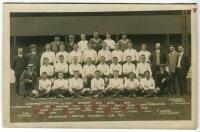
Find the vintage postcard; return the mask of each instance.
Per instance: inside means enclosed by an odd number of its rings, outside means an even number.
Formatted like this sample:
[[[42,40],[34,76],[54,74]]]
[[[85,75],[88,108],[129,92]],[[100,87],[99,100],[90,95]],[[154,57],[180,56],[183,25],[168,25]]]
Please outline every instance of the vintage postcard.
[[[85,128],[151,128],[156,129],[160,128],[171,129],[196,129],[197,95],[197,4],[66,4],[8,3],[4,3],[3,8],[4,41],[3,42],[3,70],[4,74],[3,89],[3,122],[5,127],[24,127]]]

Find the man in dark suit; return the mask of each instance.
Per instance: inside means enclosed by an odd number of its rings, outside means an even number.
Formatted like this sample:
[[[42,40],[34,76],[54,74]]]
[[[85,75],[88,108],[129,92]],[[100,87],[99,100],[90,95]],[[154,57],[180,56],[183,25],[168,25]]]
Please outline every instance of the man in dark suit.
[[[16,95],[19,95],[19,81],[21,76],[23,72],[26,67],[27,62],[26,59],[26,58],[23,54],[23,49],[20,47],[19,46],[17,53],[17,54],[14,59],[12,67],[15,72],[15,76],[16,80],[15,85],[16,89],[15,93],[16,91]]]
[[[184,50],[183,46],[178,46],[178,62],[177,64],[176,73],[178,81],[178,87],[180,91],[180,94],[183,95],[187,94],[187,90],[186,85],[187,87],[186,81],[187,83],[186,79],[187,73],[189,69],[190,65],[190,63],[188,59],[188,58],[184,52]]]
[[[19,95],[23,97],[26,97],[31,95],[33,90],[36,89],[38,84],[37,79],[37,74],[34,70],[34,65],[32,64],[28,64],[27,69],[26,71],[25,69],[20,79],[19,86]]]
[[[60,40],[60,37],[57,33],[54,38],[54,41],[50,43],[52,51],[56,54],[59,50],[60,45],[63,44],[64,44],[64,42]]]
[[[27,54],[27,64],[33,64],[35,68],[36,73],[39,75],[40,60],[40,56],[37,52],[36,47],[36,45],[30,45],[31,51],[31,52]]]
[[[97,51],[99,51],[101,49],[101,45],[102,41],[99,37],[99,32],[95,31],[93,34],[93,38],[92,38],[89,40],[92,44],[93,49]]]
[[[73,47],[75,43],[75,36],[74,35],[70,35],[68,36],[69,40],[69,41],[66,46],[67,50],[66,48],[67,52],[69,52],[73,51]]]
[[[165,70],[165,64],[160,64],[160,70],[156,72],[155,76],[155,80],[156,88],[159,88],[160,89],[158,93],[160,95],[169,94],[170,83],[169,79],[170,79],[169,73]]]
[[[150,62],[151,60],[152,67],[153,77],[159,70],[160,72],[160,65],[161,63],[164,64],[166,63],[166,55],[162,53],[161,52],[161,47],[160,43],[156,43],[156,49],[152,54],[150,60],[151,58]]]

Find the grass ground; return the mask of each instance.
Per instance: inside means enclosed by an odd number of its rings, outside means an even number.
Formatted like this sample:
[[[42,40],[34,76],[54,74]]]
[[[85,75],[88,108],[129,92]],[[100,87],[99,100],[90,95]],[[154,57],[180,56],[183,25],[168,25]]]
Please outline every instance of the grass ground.
[[[157,98],[147,98],[139,97],[135,99],[133,98],[121,97],[123,98],[108,98],[108,97],[96,99],[90,97],[86,97],[82,99],[74,98],[46,98],[34,99],[30,98],[24,99],[20,97],[15,96],[14,87],[15,86],[11,85],[11,117],[10,122],[43,122],[76,121],[133,121],[156,120],[191,120],[191,96],[165,96]]]

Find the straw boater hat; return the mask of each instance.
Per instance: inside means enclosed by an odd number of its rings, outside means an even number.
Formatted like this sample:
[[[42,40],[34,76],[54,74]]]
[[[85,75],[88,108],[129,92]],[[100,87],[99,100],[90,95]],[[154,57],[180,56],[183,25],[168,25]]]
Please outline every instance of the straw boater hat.
[[[127,32],[123,32],[120,34],[124,35],[127,35]]]
[[[75,36],[71,34],[70,36],[69,34],[69,38],[74,38]]]
[[[34,65],[32,64],[28,64],[27,67],[28,69],[30,67],[34,68]]]
[[[36,45],[35,44],[31,44],[30,47],[31,48],[36,48]]]

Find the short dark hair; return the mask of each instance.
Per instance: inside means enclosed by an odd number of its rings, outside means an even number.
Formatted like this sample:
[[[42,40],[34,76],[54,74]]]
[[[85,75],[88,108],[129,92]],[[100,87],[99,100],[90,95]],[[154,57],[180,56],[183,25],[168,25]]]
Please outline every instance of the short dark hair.
[[[149,73],[150,75],[150,70],[149,72],[148,70],[144,72],[144,74]]]
[[[98,73],[96,72],[100,73],[100,70],[96,70],[95,73]]]
[[[117,59],[117,60],[119,59],[115,56],[114,55],[113,59]]]
[[[65,57],[63,55],[59,55],[59,57]]]
[[[42,72],[42,76],[44,74],[47,74],[47,72]]]

